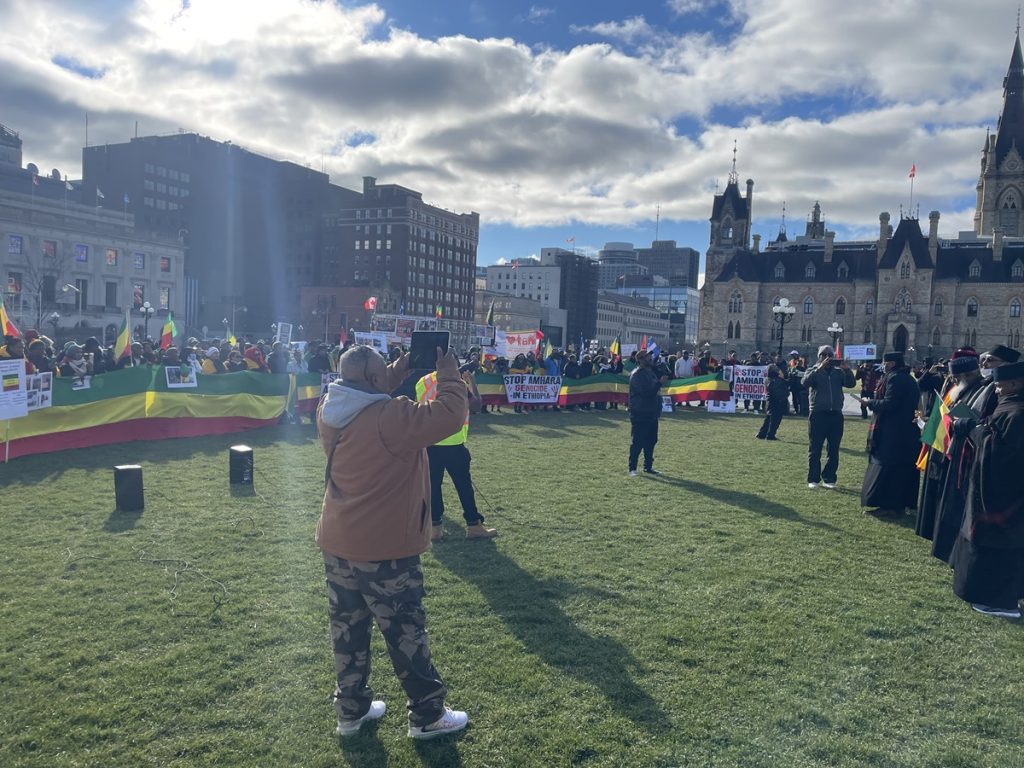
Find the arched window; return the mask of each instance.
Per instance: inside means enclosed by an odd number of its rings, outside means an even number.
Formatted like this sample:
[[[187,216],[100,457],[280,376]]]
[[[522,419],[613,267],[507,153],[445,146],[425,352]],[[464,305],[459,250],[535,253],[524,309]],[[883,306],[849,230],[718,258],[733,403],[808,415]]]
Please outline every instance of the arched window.
[[[785,268],[781,262],[776,264],[774,271],[774,275],[775,279],[781,280],[785,278]]]
[[[835,307],[835,313],[838,317],[838,315],[845,315],[846,307],[846,303],[845,298],[841,297],[837,301]]]
[[[813,262],[809,262],[805,269],[805,278],[813,280],[816,276],[816,270],[815,266]]]
[[[977,347],[977,331],[972,329],[971,336],[971,340],[970,345],[973,347]]]
[[[735,327],[735,334],[734,338],[739,339],[741,338],[741,326],[739,321],[737,321]]]
[[[722,232],[722,239],[728,241],[732,240],[733,234],[733,227],[731,219],[727,218],[723,220],[721,232]]]
[[[912,301],[909,293],[905,288],[897,296],[895,304],[895,311],[898,312],[908,313],[912,311]]]
[[[973,297],[968,300],[966,308],[967,317],[977,317],[979,308],[978,301]]]
[[[1019,299],[1015,298],[1011,301],[1009,309],[1010,317],[1015,318],[1019,318],[1021,315],[1021,303]]]
[[[729,301],[728,309],[729,313],[741,313],[743,306],[742,296],[740,292],[737,291],[732,294]]]
[[[727,334],[727,339],[733,339],[734,328],[732,320],[728,323]]]
[[[874,300],[868,300],[865,305],[865,315],[872,315],[874,310]]]
[[[813,314],[813,299],[810,297],[806,297],[803,303],[803,310],[805,315],[809,315]]]
[[[1020,349],[1020,330],[1014,332],[1014,342],[1011,346],[1015,349]]]
[[[937,298],[934,305],[934,316],[942,316],[943,312],[943,303],[941,298]]]
[[[900,276],[902,279],[906,279],[910,277],[911,269],[910,265],[909,260],[903,260],[900,267]]]
[[[847,279],[849,274],[849,270],[848,266],[845,261],[838,266],[837,271],[837,277],[840,279]]]
[[[932,345],[936,347],[941,346],[941,333],[939,327],[934,327],[932,335]]]
[[[981,275],[981,266],[980,262],[976,259],[970,264],[969,269],[969,278],[979,278]]]
[[[1020,279],[1024,278],[1024,263],[1019,259],[1011,266],[1011,278],[1016,279]]]
[[[1000,225],[1004,232],[1013,235],[1017,234],[1018,217],[1020,205],[1017,196],[1013,190],[1007,190],[1003,197],[1000,207],[999,215]]]
[[[863,339],[863,343],[866,344],[870,343],[872,335],[872,329],[870,325],[869,325],[864,328]]]

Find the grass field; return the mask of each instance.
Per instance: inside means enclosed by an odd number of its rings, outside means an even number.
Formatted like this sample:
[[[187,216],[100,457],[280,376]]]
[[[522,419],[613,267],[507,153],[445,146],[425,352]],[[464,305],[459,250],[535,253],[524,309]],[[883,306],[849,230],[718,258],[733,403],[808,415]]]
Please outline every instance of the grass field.
[[[332,678],[322,568],[312,537],[322,491],[323,458],[308,426],[278,427],[244,435],[140,443],[27,458],[0,467],[4,553],[0,563],[0,766],[467,766],[652,766],[934,766],[1024,766],[1024,632],[1019,624],[977,616],[951,594],[949,572],[913,534],[913,519],[886,523],[861,515],[858,496],[864,466],[864,423],[848,419],[838,491],[805,489],[805,422],[785,420],[777,444],[754,441],[755,417],[709,415],[694,409],[664,418],[656,463],[665,477],[625,477],[628,424],[624,411],[475,417],[470,439],[481,508],[502,535],[491,542],[466,541],[451,484],[446,539],[425,556],[432,651],[450,690],[450,705],[470,711],[471,727],[461,738],[414,745],[405,736],[404,701],[379,637],[375,634],[373,684],[390,709],[377,726],[343,742],[333,735]],[[141,516],[113,512],[112,465],[128,461],[145,467],[147,506]],[[227,484],[227,447],[239,441],[255,446],[257,496],[232,495]]]

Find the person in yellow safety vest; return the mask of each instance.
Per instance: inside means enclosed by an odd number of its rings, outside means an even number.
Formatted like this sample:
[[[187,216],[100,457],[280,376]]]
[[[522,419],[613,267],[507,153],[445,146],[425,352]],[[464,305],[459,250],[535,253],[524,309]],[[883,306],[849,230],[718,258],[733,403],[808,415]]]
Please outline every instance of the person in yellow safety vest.
[[[461,375],[469,390],[468,405],[462,428],[451,436],[427,448],[431,487],[432,541],[439,541],[443,536],[442,520],[444,512],[442,485],[445,472],[450,476],[460,499],[466,524],[466,537],[470,539],[484,539],[496,537],[499,531],[484,525],[485,520],[478,510],[470,474],[471,456],[466,445],[468,434],[470,412],[480,409],[480,397],[473,374],[466,371]],[[428,402],[435,399],[437,392],[437,379],[435,371],[418,379],[416,386],[416,398],[418,402]]]

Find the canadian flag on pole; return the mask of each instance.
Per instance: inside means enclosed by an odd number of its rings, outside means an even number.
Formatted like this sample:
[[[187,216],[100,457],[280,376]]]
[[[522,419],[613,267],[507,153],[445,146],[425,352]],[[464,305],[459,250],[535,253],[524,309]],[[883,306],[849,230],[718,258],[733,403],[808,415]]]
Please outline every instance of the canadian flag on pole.
[[[916,163],[913,163],[908,176],[910,178],[915,178],[916,176]]]
[[[375,311],[377,307],[377,298],[372,296],[364,300],[364,309],[368,311]]]

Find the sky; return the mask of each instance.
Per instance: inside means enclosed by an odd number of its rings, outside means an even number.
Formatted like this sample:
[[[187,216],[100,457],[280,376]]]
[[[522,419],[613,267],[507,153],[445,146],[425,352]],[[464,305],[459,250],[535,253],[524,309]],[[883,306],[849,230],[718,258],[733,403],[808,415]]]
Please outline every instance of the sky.
[[[127,141],[137,125],[140,135],[189,130],[328,171],[333,182],[358,190],[363,175],[421,190],[426,201],[453,210],[481,213],[478,265],[520,258],[566,243],[592,254],[610,240],[646,246],[657,236],[705,251],[713,193],[729,179],[735,146],[738,179],[754,179],[754,232],[773,240],[784,221],[790,235],[801,232],[815,200],[839,239],[876,237],[879,212],[941,213],[940,234],[951,236],[971,226],[984,131],[996,128],[1018,11],[1004,0],[673,0],[526,2],[519,0],[381,0],[375,3],[298,0],[0,0],[0,122],[22,134],[25,160],[78,177],[87,112],[90,144]],[[918,169],[911,202],[908,172],[913,164]]]

